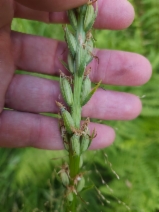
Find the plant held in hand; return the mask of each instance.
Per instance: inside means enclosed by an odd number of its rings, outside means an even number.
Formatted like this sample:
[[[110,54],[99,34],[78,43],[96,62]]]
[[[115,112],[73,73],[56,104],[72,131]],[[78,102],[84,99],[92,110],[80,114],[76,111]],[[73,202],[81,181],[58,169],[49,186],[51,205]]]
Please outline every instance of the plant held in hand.
[[[65,39],[69,50],[67,64],[63,61],[62,63],[72,76],[67,76],[60,71],[60,86],[62,95],[68,107],[67,108],[62,104],[60,102],[56,102],[60,110],[60,126],[61,134],[65,148],[69,154],[69,165],[64,164],[59,172],[61,180],[66,189],[65,211],[72,212],[78,211],[76,209],[76,199],[79,194],[84,188],[85,184],[84,174],[79,171],[82,166],[82,155],[89,147],[93,139],[96,135],[95,130],[90,134],[88,127],[90,121],[88,117],[81,125],[81,109],[90,99],[99,86],[100,82],[92,89],[91,86],[91,82],[89,76],[91,69],[86,67],[93,59],[93,40],[91,31],[97,15],[97,3],[94,8],[92,1],[89,1],[88,4],[72,10],[68,10],[68,17],[72,28],[71,32],[67,25],[63,27],[65,34]]]

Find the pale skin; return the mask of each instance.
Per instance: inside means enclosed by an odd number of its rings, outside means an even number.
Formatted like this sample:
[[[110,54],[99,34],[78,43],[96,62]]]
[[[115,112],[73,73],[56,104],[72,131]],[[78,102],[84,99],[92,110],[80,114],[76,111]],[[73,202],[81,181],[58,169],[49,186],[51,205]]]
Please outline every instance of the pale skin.
[[[16,69],[52,75],[58,75],[58,70],[61,65],[58,59],[59,56],[66,46],[64,43],[49,39],[37,36],[28,35],[10,31],[10,24],[13,18],[16,17],[51,23],[66,23],[66,14],[63,12],[56,13],[62,11],[79,6],[87,2],[87,0],[57,0],[19,0],[15,1],[11,0],[0,0],[0,147],[31,147],[56,150],[63,148],[62,140],[60,134],[57,120],[37,114],[43,112],[49,112],[56,113],[58,109],[55,103],[59,96],[60,91],[58,83],[45,79],[23,75],[13,75]],[[144,84],[150,79],[151,73],[151,66],[148,60],[144,57],[138,54],[120,51],[100,50],[96,50],[96,54],[100,59],[98,71],[92,66],[96,63],[92,63],[91,81],[97,82],[102,79],[102,83],[115,85],[134,86],[138,86]],[[134,95],[116,91],[106,91],[99,89],[89,102],[83,109],[83,116],[88,117],[110,120],[130,120],[136,118],[140,113],[142,108],[140,99]],[[125,0],[98,0],[99,10],[98,17],[95,24],[96,28],[118,30],[126,28],[131,24],[134,18],[134,12],[133,8],[129,2]],[[96,128],[97,134],[96,138],[92,141],[91,149],[103,148],[111,144],[115,138],[115,132],[110,126],[92,123],[90,125],[91,129]],[[4,106],[15,110],[13,111],[3,111]],[[65,57],[66,51],[62,57]]]

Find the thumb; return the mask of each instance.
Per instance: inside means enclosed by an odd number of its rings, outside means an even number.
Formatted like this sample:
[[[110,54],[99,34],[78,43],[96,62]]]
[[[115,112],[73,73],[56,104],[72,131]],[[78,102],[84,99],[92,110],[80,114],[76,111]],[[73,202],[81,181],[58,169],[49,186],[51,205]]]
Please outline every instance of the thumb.
[[[2,28],[2,27],[10,24],[12,20],[14,14],[13,5],[13,0],[0,0],[0,28]]]
[[[10,37],[10,26],[13,16],[14,12],[13,5],[13,1],[11,0],[0,0],[0,114],[3,109],[5,97],[6,92],[9,85],[11,81],[14,71],[14,63],[12,53],[12,49]]]
[[[62,11],[74,8],[82,5],[86,3],[88,0],[57,0],[40,0],[42,1],[36,0],[15,0],[18,2],[23,5],[28,7],[32,9],[38,10],[51,12],[54,11],[59,12],[57,11]]]

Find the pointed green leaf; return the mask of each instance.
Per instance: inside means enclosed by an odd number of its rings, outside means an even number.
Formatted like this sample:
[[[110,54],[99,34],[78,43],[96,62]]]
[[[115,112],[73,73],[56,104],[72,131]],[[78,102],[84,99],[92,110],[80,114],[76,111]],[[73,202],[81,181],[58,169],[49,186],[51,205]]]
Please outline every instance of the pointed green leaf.
[[[94,188],[94,184],[91,184],[91,185],[84,187],[81,192],[89,190]]]
[[[84,106],[91,98],[96,91],[99,87],[102,81],[100,81],[90,92],[87,96],[83,101],[81,104],[81,106]]]
[[[67,63],[66,63],[61,59],[59,59],[61,64],[69,71],[69,67],[68,67]]]

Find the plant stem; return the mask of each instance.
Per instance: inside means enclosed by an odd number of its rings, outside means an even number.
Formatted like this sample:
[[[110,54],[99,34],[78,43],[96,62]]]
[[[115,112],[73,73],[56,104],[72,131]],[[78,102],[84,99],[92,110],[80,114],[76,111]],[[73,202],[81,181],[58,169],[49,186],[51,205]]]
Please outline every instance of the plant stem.
[[[72,117],[75,123],[75,127],[78,128],[80,128],[81,114],[81,106],[80,101],[81,93],[82,81],[82,77],[79,77],[77,73],[75,73],[74,82],[74,94],[73,92],[74,101],[72,107]]]
[[[82,154],[87,150],[92,140],[88,128],[89,121],[87,119],[81,126],[81,116],[82,106],[87,103],[95,91],[96,90],[91,91],[89,77],[88,77],[86,81],[86,76],[89,75],[89,72],[87,73],[86,67],[93,58],[90,53],[93,49],[93,46],[91,30],[96,17],[96,12],[93,7],[90,3],[76,9],[68,11],[68,16],[73,29],[74,29],[74,33],[71,32],[68,27],[64,28],[65,32],[65,38],[68,45],[69,52],[68,63],[64,66],[72,73],[73,81],[73,90],[71,83],[69,83],[68,77],[62,73],[61,76],[65,81],[60,80],[61,90],[64,98],[66,102],[69,107],[69,111],[60,103],[57,102],[57,104],[60,108],[62,116],[63,122],[60,126],[61,132],[66,150],[69,152],[69,162],[68,166],[63,166],[61,172],[61,179],[63,184],[66,188],[66,198],[67,198],[65,210],[67,212],[77,212],[77,197],[83,189],[85,181],[82,172],[80,172],[82,158]]]
[[[75,176],[78,174],[79,170],[80,160],[80,156],[73,156],[71,152],[69,155],[69,161],[70,175],[71,178],[77,177]]]
[[[81,104],[80,100],[81,98],[81,90],[82,86],[83,76],[82,77],[78,75],[76,68],[75,68],[74,73],[74,82],[73,97],[74,99],[73,104],[71,110],[72,117],[74,121],[76,129],[80,129],[81,115]],[[79,173],[80,167],[80,156],[76,156],[72,155],[72,152],[69,152],[69,164],[70,176],[73,180]],[[79,46],[79,36],[80,38],[80,35],[83,40],[85,38],[85,34],[83,28],[84,16],[80,13],[79,12],[78,20],[77,35],[76,33],[77,42],[78,42],[77,46]],[[74,197],[72,203],[70,204],[69,211],[74,212],[76,212],[76,196],[74,193]],[[73,66],[75,67],[77,66]]]

